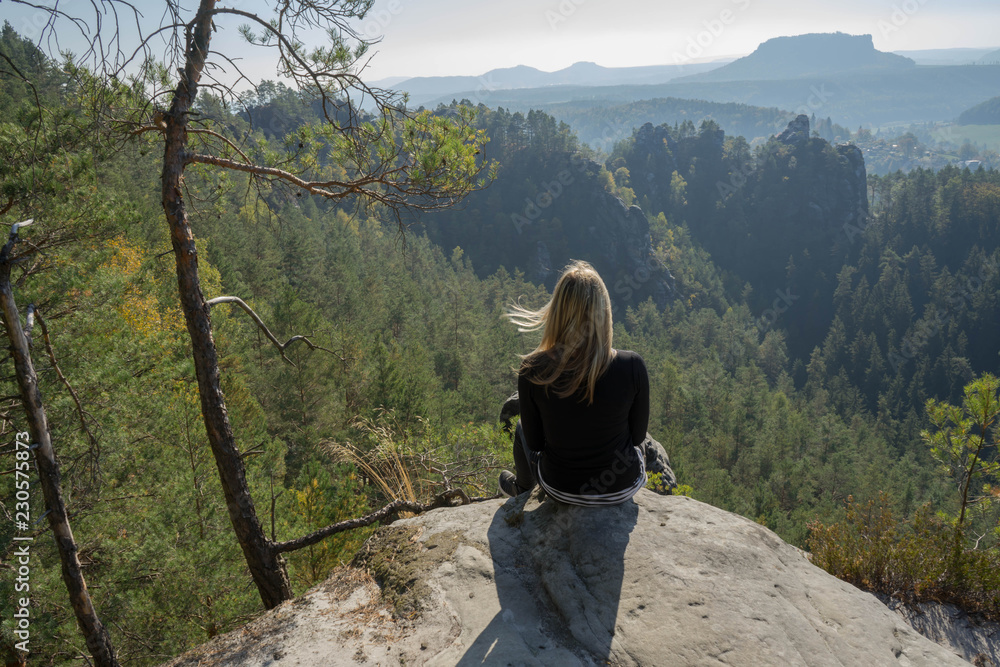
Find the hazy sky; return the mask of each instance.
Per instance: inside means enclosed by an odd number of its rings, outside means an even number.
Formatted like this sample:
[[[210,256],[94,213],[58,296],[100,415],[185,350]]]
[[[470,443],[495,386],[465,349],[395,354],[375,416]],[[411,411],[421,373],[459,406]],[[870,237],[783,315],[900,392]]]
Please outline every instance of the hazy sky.
[[[357,27],[368,37],[382,37],[365,73],[368,80],[394,76],[481,74],[493,68],[526,64],[549,72],[579,61],[592,61],[604,66],[671,64],[691,58],[710,58],[750,53],[760,42],[776,36],[839,31],[855,34],[872,34],[876,48],[886,51],[960,47],[1000,47],[1000,0],[464,0],[376,0],[372,11]],[[224,53],[243,57],[242,66],[260,78],[275,78],[272,54],[241,43],[236,28],[243,19],[222,19],[212,45]],[[0,0],[0,18],[9,20],[20,33],[29,34],[40,13],[8,1]],[[228,0],[219,4],[257,12],[274,3],[263,0]],[[150,24],[157,22],[162,12],[160,2],[139,2]],[[80,52],[79,37],[71,30],[60,30],[62,46]],[[182,5],[192,10],[196,0],[186,0]]]
[[[693,53],[706,57],[746,54],[767,38],[813,32],[842,32],[873,35],[876,48],[886,51],[958,47],[1000,47],[1000,0],[503,0],[377,0],[363,26],[366,33],[385,35],[369,68],[372,76],[459,74],[479,74],[494,68],[524,64],[551,71],[585,59],[606,66],[670,64]]]

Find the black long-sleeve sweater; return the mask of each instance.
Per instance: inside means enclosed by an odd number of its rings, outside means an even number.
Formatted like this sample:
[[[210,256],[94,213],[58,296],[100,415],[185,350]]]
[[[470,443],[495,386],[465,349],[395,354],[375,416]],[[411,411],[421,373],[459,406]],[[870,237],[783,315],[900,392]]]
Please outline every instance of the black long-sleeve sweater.
[[[618,351],[605,373],[597,380],[593,403],[588,405],[582,388],[571,397],[559,398],[554,389],[534,384],[528,379],[538,368],[523,369],[518,379],[522,430],[529,449],[542,452],[540,461],[541,475],[547,485],[566,493],[586,495],[614,493],[633,486],[642,473],[641,462],[636,449],[645,438],[649,415],[649,380],[644,362],[636,352]]]

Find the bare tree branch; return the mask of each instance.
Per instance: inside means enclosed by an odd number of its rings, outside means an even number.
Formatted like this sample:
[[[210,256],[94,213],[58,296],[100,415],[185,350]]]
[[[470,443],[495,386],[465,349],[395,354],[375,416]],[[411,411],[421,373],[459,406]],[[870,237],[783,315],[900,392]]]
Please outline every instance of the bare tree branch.
[[[360,54],[351,61],[333,70],[319,69],[309,64],[300,53],[301,46],[293,42],[299,20],[307,9],[315,13],[316,18],[305,18],[306,27],[317,27],[324,22],[334,25],[342,32],[366,45],[374,42],[365,40],[346,23],[345,19],[356,15],[350,11],[336,11],[337,2],[303,2],[303,8],[295,11],[294,3],[284,3],[273,24],[250,12],[233,8],[215,8],[212,14],[231,14],[253,21],[276,41],[282,64],[288,75],[299,85],[307,82],[321,99],[324,117],[329,123],[334,123],[328,112],[328,88],[322,80],[327,79],[336,83],[340,93],[349,98],[350,88],[356,88],[364,95],[370,96],[380,111],[401,107],[401,96],[398,92],[368,87],[353,70],[358,61]],[[353,128],[353,104],[349,109],[352,120],[348,127]],[[260,40],[252,43],[264,46],[268,40]]]
[[[77,61],[92,61],[96,69],[107,75],[115,76],[120,74],[133,58],[123,59],[124,49],[122,42],[122,26],[118,11],[119,7],[131,14],[137,31],[142,32],[140,21],[141,14],[136,5],[126,0],[90,0],[90,5],[93,10],[93,27],[86,19],[71,14],[59,8],[60,1],[51,2],[47,5],[21,0],[9,0],[13,2],[47,13],[48,19],[39,32],[38,44],[55,42],[56,48],[49,47],[49,51],[62,51],[59,45],[57,26],[61,19],[70,22],[79,32],[85,43],[90,45],[84,53],[77,57]],[[105,29],[105,13],[110,16],[112,25],[111,29]],[[176,3],[170,0],[167,7],[173,7]],[[176,9],[171,12],[176,16]]]
[[[237,305],[246,312],[278,350],[282,358],[292,366],[296,366],[285,354],[285,350],[292,344],[299,341],[303,342],[312,350],[320,350],[338,357],[343,361],[339,354],[327,348],[314,344],[307,336],[299,335],[294,336],[284,343],[280,342],[270,331],[256,312],[239,297],[229,296],[221,296],[206,301],[208,307],[223,303],[231,303]]]
[[[381,521],[384,525],[396,521],[400,512],[409,512],[418,514],[437,508],[453,506],[452,500],[458,499],[461,506],[476,501],[486,500],[487,498],[470,499],[463,489],[452,489],[439,494],[431,503],[422,503],[404,500],[396,500],[377,511],[365,516],[336,523],[297,539],[272,544],[272,548],[278,554],[297,550],[313,545],[330,536],[342,532],[368,526]]]

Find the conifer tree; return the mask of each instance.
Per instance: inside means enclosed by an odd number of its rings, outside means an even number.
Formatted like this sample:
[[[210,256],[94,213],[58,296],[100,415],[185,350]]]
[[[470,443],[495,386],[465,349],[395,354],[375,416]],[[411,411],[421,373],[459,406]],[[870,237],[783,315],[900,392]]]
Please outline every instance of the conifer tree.
[[[229,420],[210,312],[213,302],[239,304],[267,333],[284,358],[285,346],[300,341],[313,345],[305,336],[294,336],[282,345],[241,299],[211,300],[203,294],[195,236],[184,187],[185,170],[196,164],[248,174],[259,189],[275,185],[337,201],[370,201],[397,211],[406,207],[433,209],[448,206],[481,184],[485,163],[478,157],[486,137],[470,127],[471,116],[462,110],[455,118],[407,112],[396,95],[364,85],[356,71],[370,44],[354,27],[370,8],[373,0],[329,0],[279,3],[267,17],[211,0],[201,0],[192,14],[173,0],[165,0],[164,24],[148,34],[132,35],[140,41],[136,53],[151,58],[150,41],[155,35],[166,35],[171,48],[162,67],[145,62],[143,77],[124,90],[119,82],[131,60],[122,40],[127,38],[125,22],[101,22],[101,12],[133,14],[139,27],[139,7],[122,0],[101,0],[93,5],[98,19],[87,29],[85,17],[67,15],[57,2],[42,4],[20,2],[52,13],[50,29],[83,28],[95,36],[92,53],[95,72],[82,74],[94,90],[96,111],[111,129],[103,139],[111,144],[152,134],[162,146],[161,200],[173,247],[180,300],[191,344],[205,428],[215,459],[233,528],[265,607],[271,608],[292,597],[291,585],[278,546],[266,537],[247,483],[244,462]],[[197,122],[197,98],[202,87],[220,94],[225,103],[235,100],[235,91],[211,77],[212,65],[235,65],[231,56],[212,49],[215,31],[236,25],[250,45],[272,48],[278,53],[277,69],[315,100],[324,122],[314,128],[300,128],[289,143],[293,167],[266,149],[247,154],[225,126]],[[319,28],[326,32],[331,43],[309,50],[301,41],[306,32]],[[370,118],[354,106],[352,91],[374,103],[377,113]],[[333,167],[324,169],[316,154],[326,148],[336,157]],[[114,59],[105,57],[111,46],[122,49]]]

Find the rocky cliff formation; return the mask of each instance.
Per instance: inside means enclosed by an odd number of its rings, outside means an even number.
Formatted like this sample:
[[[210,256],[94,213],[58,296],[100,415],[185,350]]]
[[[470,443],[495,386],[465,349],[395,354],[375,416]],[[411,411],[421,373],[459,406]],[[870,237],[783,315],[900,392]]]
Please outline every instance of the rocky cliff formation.
[[[823,154],[832,147],[825,140],[810,137],[810,118],[803,114],[789,122],[787,128],[774,138],[790,148],[787,152],[772,151],[769,157],[775,161],[774,179],[781,178],[794,183],[796,196],[791,192],[782,200],[786,204],[785,215],[795,217],[800,225],[812,225],[813,229],[803,228],[805,235],[830,231],[839,232],[851,225],[863,227],[868,212],[867,177],[863,155],[857,146],[845,143],[834,146],[830,158]],[[772,184],[765,182],[757,185],[765,191]]]
[[[673,298],[674,280],[669,269],[654,257],[647,217],[637,206],[629,206],[608,191],[607,173],[602,173],[602,165],[577,152],[524,149],[513,153],[504,164],[499,177],[486,191],[472,194],[463,205],[464,209],[427,215],[422,219],[430,239],[445,249],[462,248],[480,276],[490,275],[502,266],[511,273],[519,269],[530,280],[552,289],[563,268],[573,259],[589,261],[598,270],[609,289],[616,315],[623,315],[626,307],[636,306],[650,297],[661,307]]]
[[[807,141],[810,137],[810,126],[809,117],[804,114],[800,114],[796,118],[789,122],[785,130],[775,137],[780,142],[791,145],[797,145]]]
[[[224,635],[170,663],[174,666],[215,665],[491,665],[898,665],[935,667],[968,664],[951,652],[922,637],[876,599],[810,565],[804,554],[756,523],[685,497],[659,496],[643,490],[634,500],[612,508],[580,508],[559,504],[536,493],[435,511],[382,528],[367,544],[353,566],[337,570],[325,584],[267,613],[243,629]]]
[[[633,152],[629,159],[630,163],[641,168],[631,175],[633,179],[640,178],[642,183],[647,183],[653,192],[660,194],[657,187],[663,180],[657,176],[668,175],[677,169],[677,165],[674,155],[678,143],[664,125],[655,126],[648,122],[635,131],[634,137]]]
[[[649,227],[645,213],[637,206],[626,206],[622,200],[606,192],[599,183],[598,175],[602,167],[598,162],[588,161],[582,167],[579,188],[573,195],[583,202],[588,212],[587,217],[579,220],[576,230],[570,232],[569,255],[558,265],[560,269],[570,259],[587,256],[604,280],[610,292],[617,316],[623,315],[625,306],[633,306],[650,298],[661,308],[674,297],[674,279],[667,266],[657,261],[653,254]],[[558,271],[548,279],[554,282],[558,275]]]

